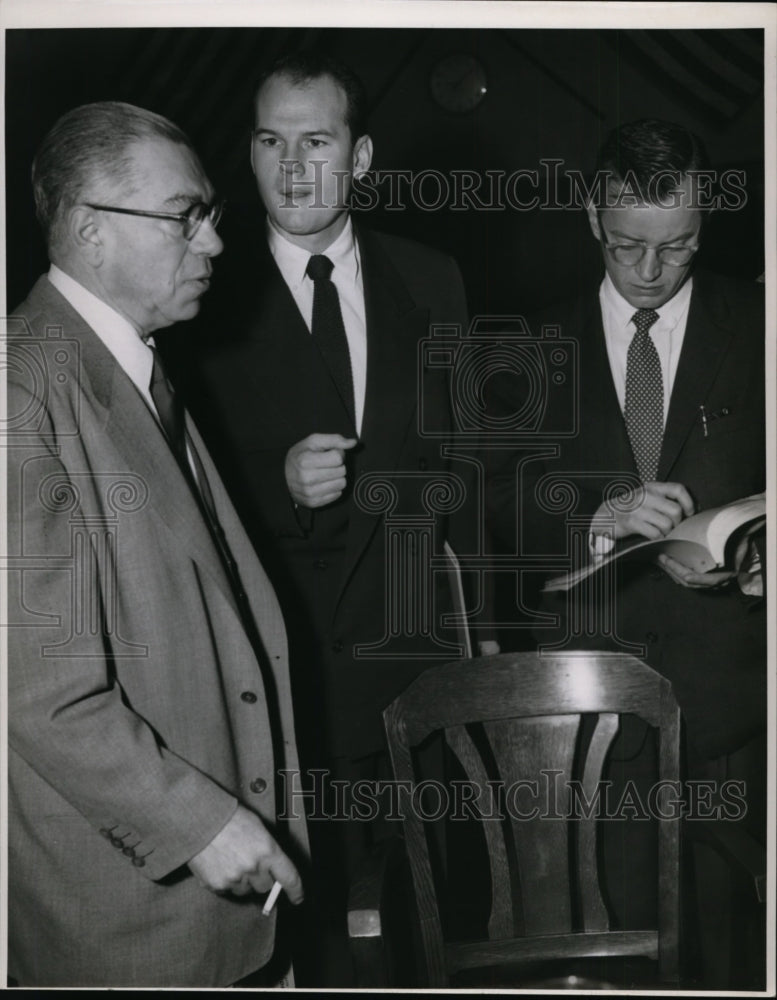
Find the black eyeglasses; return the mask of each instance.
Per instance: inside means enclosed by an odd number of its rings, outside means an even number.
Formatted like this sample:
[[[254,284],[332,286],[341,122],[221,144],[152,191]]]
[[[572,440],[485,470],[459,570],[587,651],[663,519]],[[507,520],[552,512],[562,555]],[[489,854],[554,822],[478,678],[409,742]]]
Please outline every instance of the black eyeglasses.
[[[224,199],[217,199],[209,205],[202,202],[196,202],[187,209],[185,213],[166,213],[89,203],[86,204],[93,209],[122,214],[143,217],[174,220],[180,222],[183,228],[183,238],[189,242],[195,236],[203,222],[207,219],[214,228],[218,225],[224,208]]]

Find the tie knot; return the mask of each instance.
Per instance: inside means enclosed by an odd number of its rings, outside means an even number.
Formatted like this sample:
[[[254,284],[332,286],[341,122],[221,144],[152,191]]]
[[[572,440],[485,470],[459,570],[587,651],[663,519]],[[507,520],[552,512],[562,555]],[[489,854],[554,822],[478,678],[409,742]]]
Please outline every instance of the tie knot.
[[[659,315],[656,310],[648,308],[639,308],[633,316],[632,320],[639,334],[647,333],[652,325],[658,320]]]
[[[334,266],[331,260],[327,256],[320,254],[310,256],[306,270],[307,275],[314,281],[321,279],[329,279]]]

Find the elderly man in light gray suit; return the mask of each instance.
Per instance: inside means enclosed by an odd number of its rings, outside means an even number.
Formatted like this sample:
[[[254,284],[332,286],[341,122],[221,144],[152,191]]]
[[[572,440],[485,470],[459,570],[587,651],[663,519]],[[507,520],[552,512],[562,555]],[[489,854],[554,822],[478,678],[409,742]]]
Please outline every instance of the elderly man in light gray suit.
[[[306,851],[305,821],[294,815],[281,827],[278,771],[296,768],[285,631],[273,590],[251,548],[195,427],[181,409],[155,355],[152,331],[196,315],[221,243],[215,229],[221,209],[188,139],[166,119],[129,105],[107,102],[78,108],[61,118],[44,140],[32,169],[37,208],[48,242],[51,267],[8,321],[9,691],[9,972],[22,986],[224,986],[262,968],[273,952],[275,913],[263,914],[262,900],[276,879],[294,904],[303,899],[300,875],[290,857]]]

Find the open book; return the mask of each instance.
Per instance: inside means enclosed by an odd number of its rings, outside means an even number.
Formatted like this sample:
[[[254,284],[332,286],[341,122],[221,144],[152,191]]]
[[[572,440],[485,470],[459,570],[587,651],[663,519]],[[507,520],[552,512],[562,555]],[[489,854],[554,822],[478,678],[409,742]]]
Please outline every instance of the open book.
[[[702,573],[725,567],[727,556],[731,556],[731,542],[762,527],[766,519],[765,493],[759,493],[716,508],[703,511],[681,521],[674,529],[661,539],[652,540],[631,536],[619,542],[610,554],[597,558],[579,569],[548,581],[544,587],[545,591],[568,590],[615,561],[626,558],[653,561],[661,553],[666,553],[693,571]]]

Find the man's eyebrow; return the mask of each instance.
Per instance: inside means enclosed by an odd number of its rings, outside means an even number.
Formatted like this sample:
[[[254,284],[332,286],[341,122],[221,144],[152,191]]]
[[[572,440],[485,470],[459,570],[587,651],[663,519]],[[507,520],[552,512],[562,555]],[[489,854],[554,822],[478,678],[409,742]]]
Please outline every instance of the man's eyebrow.
[[[167,197],[163,204],[173,207],[180,205],[187,207],[187,208],[199,202],[206,201],[203,197],[201,192],[180,192]]]
[[[336,138],[336,133],[324,128],[304,131],[302,134],[303,137],[325,136],[331,138]],[[274,129],[260,125],[256,125],[253,129],[253,134],[263,133],[277,136],[279,133]]]
[[[699,230],[688,230],[679,234],[659,245],[670,245],[678,241],[690,238],[699,234]],[[646,242],[644,239],[636,238],[616,228],[612,228],[609,232],[610,235],[620,237],[631,242],[640,243]]]

